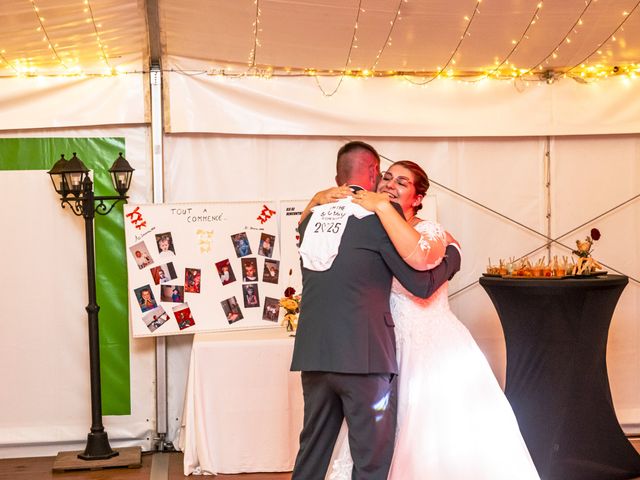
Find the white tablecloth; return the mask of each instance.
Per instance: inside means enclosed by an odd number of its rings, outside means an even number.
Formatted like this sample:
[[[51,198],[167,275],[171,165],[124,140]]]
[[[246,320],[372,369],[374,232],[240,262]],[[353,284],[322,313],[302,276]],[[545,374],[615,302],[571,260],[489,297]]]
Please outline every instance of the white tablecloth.
[[[282,329],[203,334],[196,334],[193,342],[179,443],[180,448],[184,453],[184,474],[201,474],[292,471],[298,447],[298,437],[302,426],[303,402],[299,372],[289,372],[294,340]]]

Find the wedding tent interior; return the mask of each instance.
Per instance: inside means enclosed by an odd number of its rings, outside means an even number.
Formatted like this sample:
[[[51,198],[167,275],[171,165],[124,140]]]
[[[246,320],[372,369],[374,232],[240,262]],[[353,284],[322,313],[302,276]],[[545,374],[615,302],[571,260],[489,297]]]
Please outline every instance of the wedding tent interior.
[[[336,151],[348,140],[364,140],[381,152],[383,170],[396,160],[413,159],[429,173],[432,213],[463,245],[462,268],[449,285],[451,307],[482,348],[499,382],[504,385],[506,358],[505,337],[495,307],[478,281],[488,265],[503,259],[567,257],[594,227],[602,233],[592,253],[606,271],[630,278],[613,314],[607,341],[608,378],[617,419],[628,436],[640,432],[640,258],[637,247],[640,236],[640,5],[638,0],[238,0],[5,0],[0,16],[0,182],[5,305],[0,338],[0,362],[4,387],[0,407],[0,458],[41,456],[83,449],[91,416],[87,316],[87,264],[82,221],[62,206],[47,174],[62,153],[69,159],[75,151],[98,178],[122,152],[135,170],[128,194],[130,204],[230,203],[307,200],[317,191],[334,184]],[[134,338],[130,323],[122,209],[96,220],[96,253],[104,424],[113,447],[141,446],[143,450],[178,444],[193,337],[188,330],[175,335]],[[158,387],[166,388],[158,402]]]

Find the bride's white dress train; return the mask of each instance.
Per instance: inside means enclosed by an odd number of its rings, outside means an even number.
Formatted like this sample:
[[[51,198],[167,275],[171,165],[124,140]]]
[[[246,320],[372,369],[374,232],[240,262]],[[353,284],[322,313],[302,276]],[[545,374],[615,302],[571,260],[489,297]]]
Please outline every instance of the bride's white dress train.
[[[513,412],[482,352],[467,329],[450,310],[448,299],[448,284],[444,285],[428,299],[420,299],[412,295],[394,280],[390,303],[395,325],[399,374],[398,426],[395,449],[389,479],[394,480],[524,480],[540,479],[523,439]],[[351,480],[352,463],[347,438],[347,429],[343,423],[326,479]],[[432,237],[442,231],[436,223],[424,221],[415,227],[424,236]]]

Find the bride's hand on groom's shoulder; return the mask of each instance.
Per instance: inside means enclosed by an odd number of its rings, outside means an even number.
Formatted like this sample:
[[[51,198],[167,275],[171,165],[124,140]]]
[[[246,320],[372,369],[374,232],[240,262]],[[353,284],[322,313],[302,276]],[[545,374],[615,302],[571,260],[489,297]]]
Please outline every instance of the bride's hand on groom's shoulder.
[[[367,210],[375,212],[378,211],[386,205],[388,205],[390,201],[389,195],[386,193],[380,193],[372,192],[364,190],[359,190],[361,191],[356,192],[352,201],[357,204],[361,206]]]
[[[301,215],[298,223],[300,224],[310,215],[312,210],[314,207],[328,203],[334,202],[352,195],[351,189],[345,184],[337,187],[333,187],[317,192],[308,203]]]
[[[328,188],[328,189],[320,191],[315,194],[313,198],[313,203],[316,205],[322,205],[328,203],[334,202],[341,199],[353,195],[351,190],[346,184],[340,186]]]

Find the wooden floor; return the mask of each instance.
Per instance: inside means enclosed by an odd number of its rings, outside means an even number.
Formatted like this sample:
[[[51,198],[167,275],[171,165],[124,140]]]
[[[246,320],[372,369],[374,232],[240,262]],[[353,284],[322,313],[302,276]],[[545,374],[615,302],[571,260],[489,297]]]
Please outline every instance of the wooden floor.
[[[166,452],[168,453],[142,454],[142,468],[118,468],[97,470],[93,471],[87,470],[57,473],[51,473],[55,457],[44,457],[9,459],[0,459],[0,480],[179,480],[187,478],[183,474],[183,456],[181,452]],[[195,479],[217,478],[215,480],[290,480],[291,473],[257,473],[253,474],[219,475],[214,477],[198,476],[189,477]],[[152,469],[154,457],[162,456],[161,462],[156,458],[157,463],[163,463],[163,467]],[[165,462],[168,463],[168,468],[164,466]]]
[[[86,470],[57,473],[53,473],[52,469],[55,457],[44,457],[9,459],[0,459],[0,480],[182,480],[186,478],[183,474],[183,456],[181,452],[167,452],[165,453],[142,453],[142,468],[117,468],[97,470]],[[216,480],[291,480],[291,473],[254,473],[252,474],[222,475],[211,477],[192,476],[188,478],[216,478]],[[640,453],[640,438],[630,438],[632,444]]]

